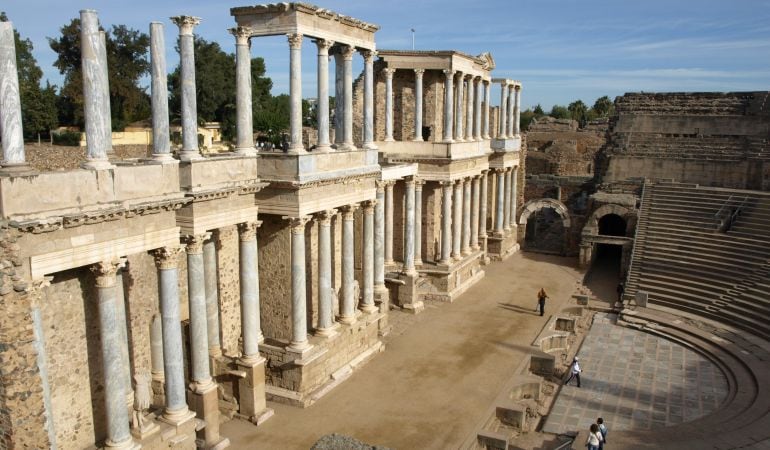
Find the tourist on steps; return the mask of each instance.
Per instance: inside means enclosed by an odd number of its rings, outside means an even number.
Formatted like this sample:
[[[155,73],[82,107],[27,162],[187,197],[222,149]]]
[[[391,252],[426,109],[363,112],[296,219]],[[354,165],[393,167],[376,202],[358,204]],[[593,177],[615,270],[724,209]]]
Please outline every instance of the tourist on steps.
[[[577,381],[577,387],[580,388],[581,386],[580,374],[582,370],[579,365],[579,357],[575,356],[572,363],[570,367],[570,377],[566,380],[565,384],[567,386],[574,377]]]
[[[620,282],[617,287],[616,290],[618,295],[618,299],[617,301],[622,303],[623,299],[624,290],[624,286],[623,282]]]
[[[590,427],[589,432],[586,443],[588,450],[600,450],[603,440],[601,433],[600,433],[598,425],[594,423]]]
[[[546,293],[543,288],[541,288],[537,295],[538,300],[538,304],[536,310],[536,312],[539,308],[540,316],[544,316],[544,312],[545,302],[548,297]]]
[[[606,425],[604,425],[604,423],[603,418],[599,417],[597,420],[597,425],[602,438],[599,447],[600,450],[603,450],[604,444],[606,443],[607,429]]]

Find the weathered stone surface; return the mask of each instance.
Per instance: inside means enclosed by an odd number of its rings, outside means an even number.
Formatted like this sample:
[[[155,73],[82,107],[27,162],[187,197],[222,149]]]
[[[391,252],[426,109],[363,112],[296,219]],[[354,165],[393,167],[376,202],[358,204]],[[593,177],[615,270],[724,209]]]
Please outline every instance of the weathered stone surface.
[[[330,435],[326,435],[320,438],[311,448],[311,450],[390,450],[386,447],[378,446],[372,446],[356,439],[345,435],[335,433]]]

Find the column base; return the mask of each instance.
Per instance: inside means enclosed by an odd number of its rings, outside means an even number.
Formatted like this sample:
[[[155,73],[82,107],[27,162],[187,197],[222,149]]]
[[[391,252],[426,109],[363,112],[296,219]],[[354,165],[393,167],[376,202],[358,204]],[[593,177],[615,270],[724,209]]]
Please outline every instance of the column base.
[[[314,335],[319,337],[330,338],[338,334],[339,330],[339,324],[335,323],[328,327],[322,328],[317,328],[314,333]]]
[[[304,354],[308,352],[313,346],[306,340],[300,342],[292,341],[289,346],[287,346],[286,350],[293,353]]]
[[[314,152],[321,153],[328,153],[333,151],[333,149],[331,145],[327,144],[322,144],[324,145],[319,144],[314,148]]]
[[[179,152],[179,157],[180,161],[184,161],[187,162],[205,159],[200,153],[199,151],[194,151],[184,150]]]
[[[117,443],[107,440],[105,443],[105,449],[110,449],[131,450],[137,450],[141,448],[141,445],[135,442],[134,442],[132,438],[129,438],[123,442]]]
[[[364,313],[367,314],[372,314],[377,312],[380,310],[373,304],[368,304],[366,305],[361,305],[359,309]]]
[[[33,175],[37,173],[35,169],[26,162],[22,163],[1,163],[3,168],[0,168],[0,176],[24,176]]]
[[[229,446],[229,440],[221,437],[219,427],[219,416],[218,393],[217,384],[209,380],[201,384],[193,383],[189,400],[192,410],[196,412],[197,417],[201,419],[205,422],[205,426],[197,431],[197,437],[205,442],[205,449],[217,448],[222,449]]]
[[[175,411],[169,411],[167,410],[157,419],[173,427],[179,428],[185,424],[189,421],[195,418],[195,413],[189,410],[186,406],[185,408]]]
[[[153,153],[150,158],[142,159],[141,161],[146,164],[178,164],[179,160],[175,159],[170,153]]]
[[[84,169],[91,170],[107,170],[115,168],[115,167],[109,160],[105,158],[106,159],[91,159],[86,161],[82,163],[80,167]]]
[[[257,425],[261,424],[273,415],[273,410],[268,408],[266,404],[265,383],[265,359],[257,354],[255,357],[240,360],[236,363],[245,375],[239,379],[239,411],[237,415]]]
[[[237,148],[236,147],[235,154],[242,156],[256,156],[258,152],[257,152],[256,148],[252,147],[245,147],[241,148]]]
[[[368,150],[378,150],[378,147],[373,143],[375,142],[364,142],[362,148]]]
[[[349,316],[345,316],[341,315],[337,317],[337,321],[342,324],[347,325],[351,325],[355,323],[357,319],[356,319],[355,315]]]

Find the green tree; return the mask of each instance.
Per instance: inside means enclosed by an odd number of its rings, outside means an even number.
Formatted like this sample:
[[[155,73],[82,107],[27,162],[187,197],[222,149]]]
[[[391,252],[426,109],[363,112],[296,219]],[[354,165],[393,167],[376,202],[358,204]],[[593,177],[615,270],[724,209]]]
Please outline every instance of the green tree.
[[[270,97],[254,115],[254,125],[255,129],[267,135],[270,140],[275,144],[279,143],[281,134],[288,131],[289,127],[290,99],[285,93],[281,95]]]
[[[585,104],[582,100],[577,100],[569,104],[567,108],[570,114],[570,118],[582,124],[586,121],[587,106]]]
[[[537,104],[533,110],[535,117],[541,117],[545,115],[545,114],[540,104]]]
[[[548,115],[557,119],[568,119],[571,117],[570,112],[566,107],[559,105],[554,105]]]
[[[614,114],[615,110],[614,103],[609,97],[605,95],[597,99],[594,104],[592,108],[598,117],[608,117]]]
[[[15,29],[14,35],[21,105],[23,130],[25,139],[33,139],[42,134],[46,134],[57,125],[56,92],[55,87],[48,82],[43,89],[40,84],[43,74],[33,55],[33,43],[28,39],[22,39]],[[0,21],[4,22],[9,20],[4,12],[0,12]]]
[[[536,114],[532,109],[528,108],[520,114],[520,126],[523,131],[527,131],[532,120],[536,118]]]

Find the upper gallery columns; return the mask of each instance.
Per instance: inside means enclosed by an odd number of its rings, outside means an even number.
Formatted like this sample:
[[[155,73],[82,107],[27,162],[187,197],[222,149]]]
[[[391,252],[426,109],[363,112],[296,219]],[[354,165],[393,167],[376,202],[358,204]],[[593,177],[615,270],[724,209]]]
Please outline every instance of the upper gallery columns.
[[[498,120],[498,138],[503,139],[511,139],[520,136],[521,84],[517,81],[505,79],[493,79],[492,83],[499,83],[501,87],[501,96]]]

